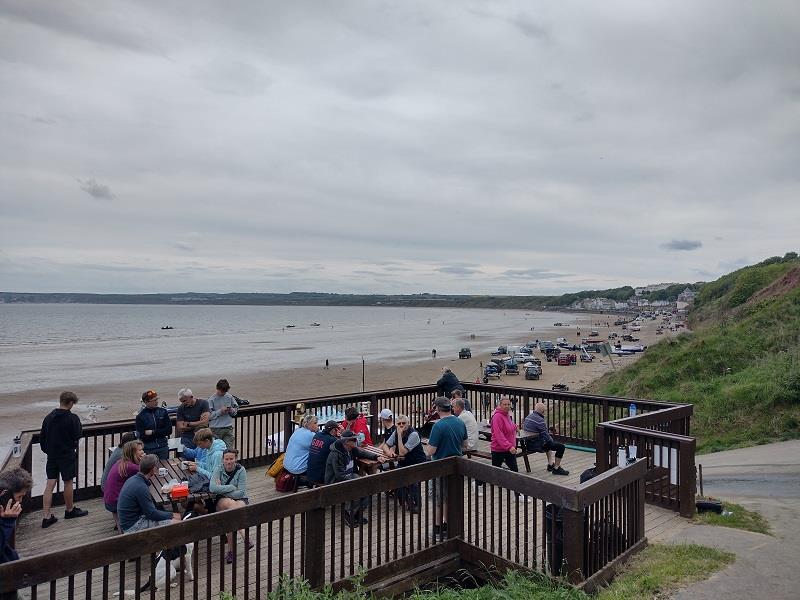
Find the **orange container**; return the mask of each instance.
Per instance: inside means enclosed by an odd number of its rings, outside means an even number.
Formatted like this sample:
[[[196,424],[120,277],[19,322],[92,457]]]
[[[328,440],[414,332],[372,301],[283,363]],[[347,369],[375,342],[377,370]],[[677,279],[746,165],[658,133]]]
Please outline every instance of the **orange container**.
[[[187,483],[182,483],[174,486],[170,493],[170,497],[174,500],[183,498],[187,498],[189,494],[189,489]]]

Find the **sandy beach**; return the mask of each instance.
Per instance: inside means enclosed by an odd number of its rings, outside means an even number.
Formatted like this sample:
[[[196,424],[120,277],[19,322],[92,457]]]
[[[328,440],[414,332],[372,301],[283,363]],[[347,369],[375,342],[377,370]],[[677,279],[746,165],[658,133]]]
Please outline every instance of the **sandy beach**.
[[[337,364],[334,357],[328,370],[322,364],[276,371],[265,369],[261,371],[225,374],[231,383],[233,393],[255,403],[290,400],[361,391],[361,364]],[[80,385],[71,387],[81,398],[75,412],[87,423],[132,418],[140,406],[141,392],[153,388],[171,405],[177,405],[177,390],[188,386],[199,396],[205,397],[214,391],[217,375],[206,379],[156,376],[152,380]],[[417,362],[394,365],[389,361],[366,365],[366,390],[374,390],[430,384],[438,379],[444,366],[449,366],[462,381],[475,381],[479,374],[481,363],[486,364],[490,357],[488,353],[473,353],[472,359],[459,360],[457,356],[439,356]],[[0,426],[0,445],[6,446],[20,430],[38,428],[44,416],[57,405],[57,398],[62,389],[51,388],[6,394],[2,399],[4,417]],[[613,368],[610,359],[594,353],[594,361],[570,366],[544,362],[541,380],[526,380],[522,374],[515,376],[504,375],[498,382],[504,385],[543,389],[550,389],[553,383],[566,383],[572,391],[577,391]],[[622,335],[622,329],[613,325],[614,315],[592,315],[576,314],[571,324],[559,327],[540,328],[513,342],[521,344],[529,339],[552,340],[564,336],[570,344],[579,342],[577,331],[585,338],[591,329],[597,330],[604,341],[612,330]],[[664,335],[655,335],[659,321],[644,321],[641,331],[635,334],[646,347],[674,333],[665,329]],[[641,354],[612,358],[617,369],[638,359]],[[509,342],[506,338],[497,340],[498,345]]]

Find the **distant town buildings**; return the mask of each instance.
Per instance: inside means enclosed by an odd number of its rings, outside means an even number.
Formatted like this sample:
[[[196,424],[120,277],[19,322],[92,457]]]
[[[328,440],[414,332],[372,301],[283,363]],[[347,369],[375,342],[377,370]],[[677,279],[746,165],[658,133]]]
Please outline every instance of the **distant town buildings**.
[[[634,296],[640,296],[645,293],[649,293],[666,289],[671,286],[677,284],[671,283],[661,283],[657,284],[652,284],[647,286],[634,288]]]

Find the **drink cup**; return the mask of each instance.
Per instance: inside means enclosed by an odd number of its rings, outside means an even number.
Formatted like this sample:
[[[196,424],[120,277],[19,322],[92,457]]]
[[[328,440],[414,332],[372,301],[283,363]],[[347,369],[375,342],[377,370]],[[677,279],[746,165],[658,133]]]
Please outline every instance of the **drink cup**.
[[[167,469],[164,467],[160,467],[158,471],[159,475],[159,476],[164,477],[167,475]]]

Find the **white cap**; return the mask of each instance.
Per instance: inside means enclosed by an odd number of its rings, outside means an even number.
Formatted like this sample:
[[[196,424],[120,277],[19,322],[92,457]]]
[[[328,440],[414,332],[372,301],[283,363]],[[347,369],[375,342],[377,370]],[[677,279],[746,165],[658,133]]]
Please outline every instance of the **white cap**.
[[[393,414],[391,410],[387,408],[385,408],[380,411],[379,416],[382,419],[388,420],[393,418]]]

